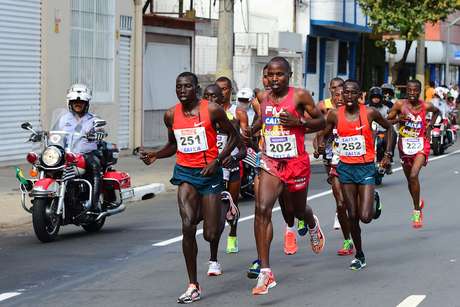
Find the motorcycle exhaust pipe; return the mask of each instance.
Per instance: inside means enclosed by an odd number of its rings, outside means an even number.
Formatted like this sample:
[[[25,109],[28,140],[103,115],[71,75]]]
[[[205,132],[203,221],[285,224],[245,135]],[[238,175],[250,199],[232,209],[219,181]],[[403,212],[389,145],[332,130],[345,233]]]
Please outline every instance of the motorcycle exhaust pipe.
[[[120,206],[114,209],[108,210],[99,214],[99,215],[96,219],[96,221],[98,221],[103,218],[109,216],[115,215],[120,213],[124,211],[125,211],[126,207],[124,204],[121,204]]]

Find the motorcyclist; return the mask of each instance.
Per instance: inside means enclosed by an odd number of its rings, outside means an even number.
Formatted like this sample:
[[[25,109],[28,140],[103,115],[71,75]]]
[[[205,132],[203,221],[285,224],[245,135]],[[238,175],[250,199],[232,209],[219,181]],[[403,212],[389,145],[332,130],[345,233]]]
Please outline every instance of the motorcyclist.
[[[383,102],[387,107],[391,109],[393,106],[396,100],[395,97],[395,88],[392,84],[388,83],[384,83],[381,87],[382,92],[383,96]]]
[[[94,114],[88,112],[92,95],[91,91],[85,84],[74,84],[69,89],[66,97],[67,99],[68,111],[61,116],[53,129],[73,133],[78,133],[86,137],[81,138],[73,144],[73,152],[83,154],[86,164],[86,168],[93,185],[92,198],[92,203],[88,209],[93,212],[100,211],[99,202],[102,179],[102,166],[101,164],[102,154],[98,148],[98,142],[104,138],[106,134],[101,128],[94,129],[94,123],[97,118]]]
[[[368,102],[369,106],[377,110],[382,116],[382,117],[386,118],[391,108],[386,104],[384,103],[385,99],[383,93],[382,88],[378,87],[372,87],[369,91],[369,100]],[[394,151],[396,146],[397,136],[396,132],[393,128],[392,132],[393,132],[392,156],[394,156]],[[375,122],[375,132],[378,133],[387,131],[380,125]],[[390,164],[386,171],[387,174],[392,174],[392,169]],[[385,136],[383,147],[385,148],[387,140]]]

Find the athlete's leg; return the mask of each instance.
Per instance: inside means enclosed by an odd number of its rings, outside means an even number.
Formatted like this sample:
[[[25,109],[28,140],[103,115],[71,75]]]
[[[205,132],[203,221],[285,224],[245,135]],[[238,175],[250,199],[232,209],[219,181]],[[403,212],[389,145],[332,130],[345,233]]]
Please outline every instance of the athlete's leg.
[[[294,207],[290,204],[288,200],[289,198],[289,193],[290,193],[287,189],[283,189],[282,193],[281,194],[278,198],[278,202],[279,202],[283,218],[285,222],[288,227],[294,227],[295,220],[295,216]]]
[[[183,236],[182,245],[182,250],[184,255],[189,278],[189,282],[198,285],[197,279],[196,258],[198,250],[196,240],[196,231],[197,225],[200,221],[201,209],[201,197],[195,188],[191,184],[183,183],[178,186],[178,202],[179,210],[182,221],[182,232]]]
[[[241,179],[239,179],[234,181],[228,182],[227,187],[228,187],[228,191],[231,195],[234,203],[237,207],[238,206],[240,191],[241,183]],[[230,229],[229,236],[236,237],[237,235],[237,220],[235,219],[234,221],[230,223]]]
[[[350,238],[350,227],[347,212],[347,208],[344,202],[342,193],[341,186],[339,179],[335,176],[331,176],[333,194],[336,201],[337,214],[341,229],[345,240],[349,240]]]
[[[358,185],[359,195],[359,207],[358,205],[359,220],[364,223],[367,224],[371,222],[374,216],[374,192],[375,188],[374,185]]]
[[[271,219],[272,215],[272,210],[277,198],[278,198],[282,191],[283,183],[276,177],[263,170],[262,170],[259,176],[259,188],[258,195],[255,206],[255,221],[254,226],[257,250],[261,261],[261,268],[270,268],[269,257],[270,246],[273,236],[273,227]]]
[[[349,220],[351,237],[352,237],[355,248],[357,253],[362,253],[361,230],[359,224],[360,218],[358,210],[358,184],[352,184],[342,183],[341,186],[342,193],[344,198],[344,202],[346,206]]]
[[[408,182],[409,191],[411,195],[413,201],[414,209],[416,210],[420,210],[420,191],[419,174],[421,169],[425,163],[426,157],[422,154],[417,154],[411,166],[407,166],[403,165],[403,169]]]

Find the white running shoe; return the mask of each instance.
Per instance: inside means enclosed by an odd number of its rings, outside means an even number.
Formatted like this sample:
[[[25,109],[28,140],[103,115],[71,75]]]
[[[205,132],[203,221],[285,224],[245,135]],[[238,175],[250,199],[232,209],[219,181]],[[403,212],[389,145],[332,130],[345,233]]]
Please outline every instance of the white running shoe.
[[[334,222],[334,227],[333,225],[334,230],[340,230],[341,228],[338,218],[337,212],[335,215]]]
[[[218,262],[214,261],[209,261],[209,265],[207,275],[210,276],[217,276],[222,275],[222,271],[221,266]]]

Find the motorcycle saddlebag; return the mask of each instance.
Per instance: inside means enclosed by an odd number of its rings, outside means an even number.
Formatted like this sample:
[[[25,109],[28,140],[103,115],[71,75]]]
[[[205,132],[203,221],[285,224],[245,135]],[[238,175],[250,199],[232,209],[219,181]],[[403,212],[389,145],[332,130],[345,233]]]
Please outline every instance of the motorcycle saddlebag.
[[[112,182],[114,183],[118,183],[120,189],[126,189],[131,187],[131,182],[129,174],[125,172],[119,171],[109,171],[104,174],[104,175],[103,179],[104,183]]]

